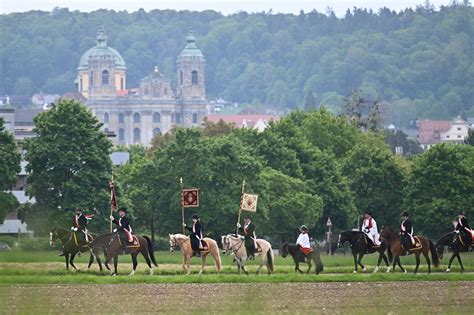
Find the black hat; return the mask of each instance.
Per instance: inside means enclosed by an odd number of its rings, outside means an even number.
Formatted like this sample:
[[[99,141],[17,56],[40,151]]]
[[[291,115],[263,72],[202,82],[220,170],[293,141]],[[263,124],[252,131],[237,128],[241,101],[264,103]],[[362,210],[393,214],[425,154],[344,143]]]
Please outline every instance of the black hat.
[[[300,227],[300,231],[304,231],[303,230],[307,231],[309,229],[305,226],[307,225],[303,225]]]
[[[118,210],[119,212],[122,211],[126,213],[127,213],[127,208],[125,207],[120,207]]]
[[[252,219],[251,216],[248,215],[244,217],[244,221],[246,219],[251,220]]]
[[[372,214],[373,213],[369,210],[367,210],[366,209],[365,214],[367,214],[371,216]]]
[[[82,212],[83,210],[79,207],[77,208],[76,209],[76,213],[78,211]]]
[[[197,214],[193,214],[192,217],[192,219],[199,219],[199,215]]]
[[[403,211],[405,212],[402,212],[401,216],[403,216],[408,217],[409,215],[407,211]]]
[[[458,215],[464,216],[465,214],[463,210],[458,210]]]

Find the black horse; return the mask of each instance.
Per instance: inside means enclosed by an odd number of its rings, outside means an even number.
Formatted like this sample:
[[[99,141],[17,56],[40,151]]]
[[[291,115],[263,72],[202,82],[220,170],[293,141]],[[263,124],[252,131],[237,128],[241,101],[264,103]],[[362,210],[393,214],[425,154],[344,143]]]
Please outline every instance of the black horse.
[[[72,232],[68,230],[62,228],[54,227],[50,232],[50,246],[53,247],[55,246],[57,240],[60,240],[62,248],[66,263],[66,270],[69,270],[69,265],[71,265],[74,269],[79,270],[74,263],[74,259],[77,254],[81,252],[85,252],[89,251],[89,247],[87,243],[79,238],[76,233],[84,233],[80,231],[78,232]],[[90,268],[94,260],[94,257],[91,253],[88,265],[88,269]],[[94,234],[88,234],[91,239],[97,235]]]
[[[390,271],[389,262],[387,257],[385,253],[387,246],[386,242],[382,241],[380,246],[374,246],[372,243],[364,233],[359,231],[343,231],[339,236],[338,247],[342,246],[347,241],[350,245],[351,250],[354,258],[354,264],[355,268],[354,273],[358,273],[358,266],[359,264],[365,273],[367,271],[365,266],[361,262],[361,261],[365,254],[371,254],[377,252],[379,253],[379,257],[377,265],[374,272],[378,271],[382,258],[386,264],[388,273]],[[360,257],[357,260],[357,255]]]
[[[302,252],[297,245],[293,244],[289,244],[285,242],[282,248],[282,257],[285,258],[290,254],[295,262],[295,272],[304,273],[299,267],[299,263],[304,263],[305,261],[308,265],[308,269],[306,273],[309,273],[312,266],[313,261],[315,265],[315,273],[318,274],[323,271],[324,267],[320,257],[319,249],[315,246],[312,252],[306,256]]]
[[[464,272],[464,269],[461,258],[460,253],[469,251],[469,250],[472,245],[472,240],[468,234],[462,232],[458,233],[454,232],[450,232],[442,236],[436,243],[436,247],[439,258],[441,259],[443,258],[444,248],[445,246],[451,249],[452,253],[446,272],[450,272],[451,265],[454,259],[457,258],[461,268],[461,272]]]

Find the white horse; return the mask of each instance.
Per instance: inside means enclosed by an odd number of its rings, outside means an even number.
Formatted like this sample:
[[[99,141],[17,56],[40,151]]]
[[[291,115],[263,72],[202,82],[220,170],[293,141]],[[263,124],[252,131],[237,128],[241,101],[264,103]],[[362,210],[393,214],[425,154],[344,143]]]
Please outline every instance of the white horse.
[[[221,237],[223,251],[224,255],[229,249],[233,252],[235,259],[237,263],[239,275],[242,269],[247,276],[248,272],[245,268],[245,262],[248,257],[247,252],[245,246],[245,239],[241,236],[237,236],[234,234],[229,234]],[[261,248],[261,252],[256,252],[254,255],[260,259],[260,265],[256,273],[259,274],[262,267],[266,264],[268,274],[274,273],[274,256],[271,244],[267,241],[262,239],[256,239],[257,246]]]
[[[170,251],[174,251],[175,247],[179,246],[183,257],[183,268],[188,276],[191,272],[190,267],[190,260],[193,255],[193,251],[191,245],[189,237],[185,235],[181,234],[169,234]],[[207,243],[208,249],[207,251],[201,251],[202,265],[199,274],[202,274],[205,268],[206,256],[210,253],[214,259],[217,272],[220,272],[222,265],[218,246],[215,240],[208,238],[204,238],[204,241]]]

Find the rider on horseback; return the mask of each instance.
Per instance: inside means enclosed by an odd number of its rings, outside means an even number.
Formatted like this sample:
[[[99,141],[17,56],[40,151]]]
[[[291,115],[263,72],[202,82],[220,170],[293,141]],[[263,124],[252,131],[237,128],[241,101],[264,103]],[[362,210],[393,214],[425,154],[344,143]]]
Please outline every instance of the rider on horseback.
[[[405,256],[408,250],[408,249],[415,245],[415,241],[413,237],[413,225],[409,218],[409,215],[407,211],[404,211],[401,216],[402,220],[400,227],[400,242],[404,249]]]
[[[468,221],[463,211],[459,210],[458,215],[456,226],[455,229],[456,235],[453,241],[455,240],[457,235],[460,233],[463,235],[462,233],[464,233],[469,236],[471,240],[474,240],[474,236],[473,231],[470,227],[468,223]]]
[[[249,259],[253,259],[255,258],[254,254],[256,249],[255,240],[256,239],[255,232],[255,225],[251,222],[251,218],[252,217],[248,216],[244,218],[244,224],[243,228],[238,222],[237,224],[238,230],[244,234],[245,241],[245,245]]]
[[[362,226],[362,231],[375,246],[379,246],[381,244],[376,222],[372,217],[372,214],[370,210],[366,210],[364,217],[364,220]]]
[[[116,220],[111,214],[110,218],[117,226],[117,228],[113,230],[114,233],[118,231],[120,238],[126,242],[128,241],[129,243],[133,242],[132,230],[129,223],[127,216],[126,218],[126,213],[127,209],[125,207],[121,207],[118,211],[120,216],[119,220]]]
[[[304,225],[303,224],[300,228],[300,232],[301,232],[296,242],[296,244],[301,251],[304,255],[306,257],[313,251],[312,246],[311,248],[308,232],[308,228]]]
[[[192,217],[193,224],[192,227],[188,227],[185,222],[183,225],[184,227],[191,232],[190,240],[191,242],[191,246],[193,250],[193,256],[200,257],[200,250],[207,249],[205,248],[204,248],[202,243],[203,235],[203,226],[198,215],[199,214],[193,214]]]
[[[76,212],[76,213],[73,220],[73,224],[71,228],[71,230],[79,239],[81,241],[85,240],[85,242],[89,242],[87,226],[89,218],[91,217],[86,217],[83,213],[82,209],[77,207]],[[76,234],[76,233],[79,229],[82,233]]]

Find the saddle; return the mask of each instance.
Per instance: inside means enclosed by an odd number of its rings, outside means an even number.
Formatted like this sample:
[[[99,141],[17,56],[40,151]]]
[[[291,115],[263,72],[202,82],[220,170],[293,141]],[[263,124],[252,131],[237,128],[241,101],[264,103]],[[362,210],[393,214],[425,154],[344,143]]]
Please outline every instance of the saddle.
[[[420,240],[418,236],[413,236],[414,241],[415,239],[415,243],[413,246],[413,243],[410,243],[410,245],[406,250],[410,251],[419,250],[423,248],[422,242]],[[404,248],[405,248],[403,244],[402,246]]]
[[[200,240],[202,246],[203,247],[199,249],[199,252],[209,252],[210,250],[208,245],[206,241],[202,239],[203,240]]]
[[[119,242],[122,248],[140,248],[140,243],[137,236],[136,235],[132,235],[133,241],[131,242],[126,242],[125,246],[122,242],[121,238],[119,236]]]

